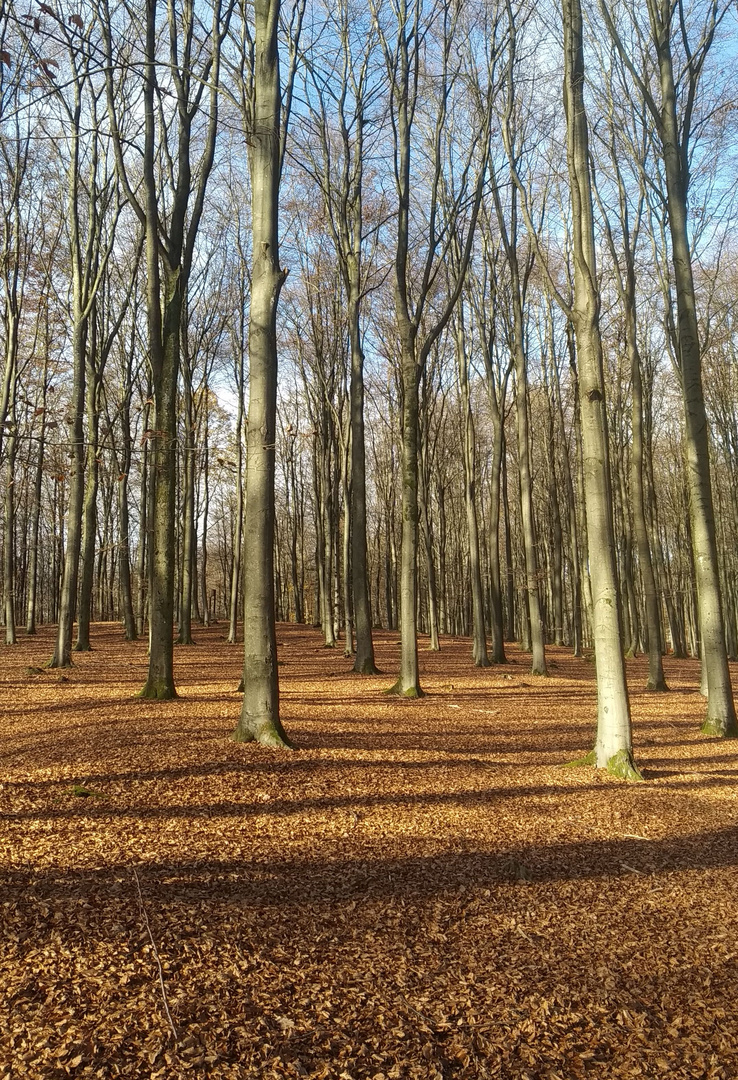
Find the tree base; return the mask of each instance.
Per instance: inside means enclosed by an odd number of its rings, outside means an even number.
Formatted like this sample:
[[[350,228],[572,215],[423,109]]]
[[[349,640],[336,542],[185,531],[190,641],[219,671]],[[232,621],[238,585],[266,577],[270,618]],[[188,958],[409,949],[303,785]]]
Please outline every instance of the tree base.
[[[624,749],[618,752],[607,760],[606,767],[607,772],[616,777],[631,782],[641,782],[644,778],[636,766],[633,760],[632,753]]]
[[[567,768],[577,768],[597,765],[596,764],[596,755],[594,749],[587,754],[581,757],[565,763],[562,767]]]
[[[234,742],[241,743],[255,742],[267,747],[284,750],[295,750],[295,746],[285,732],[279,720],[245,721],[241,719],[234,730],[231,737]]]
[[[653,680],[649,678],[647,681],[646,688],[648,691],[659,692],[668,692],[670,688],[663,677],[659,680]]]
[[[360,661],[357,656],[351,672],[367,676],[382,674],[376,666],[373,660],[370,658]]]
[[[54,655],[47,665],[51,669],[62,669],[71,668],[73,665],[71,658],[66,658],[58,659]]]
[[[610,758],[603,766],[607,772],[616,777],[631,782],[641,782],[644,778],[636,766],[631,753],[626,750],[621,750]],[[563,768],[598,767],[596,751],[592,750],[587,754],[564,764]]]
[[[172,700],[177,698],[177,694],[174,686],[162,679],[153,679],[149,678],[139,694],[139,698],[150,700]]]
[[[88,643],[78,641],[74,646],[74,652],[89,652],[93,651],[92,646]]]
[[[482,656],[478,658],[474,658],[474,663],[476,667],[481,668],[488,668],[492,666],[490,661],[487,656]]]
[[[400,696],[411,699],[415,699],[423,697],[424,693],[419,684],[406,688],[404,688],[399,678],[396,683],[391,687],[385,691],[385,694],[390,695]]]
[[[738,738],[738,725],[734,717],[726,720],[716,718],[712,718],[708,716],[705,720],[700,729],[702,734],[712,737],[723,738]]]

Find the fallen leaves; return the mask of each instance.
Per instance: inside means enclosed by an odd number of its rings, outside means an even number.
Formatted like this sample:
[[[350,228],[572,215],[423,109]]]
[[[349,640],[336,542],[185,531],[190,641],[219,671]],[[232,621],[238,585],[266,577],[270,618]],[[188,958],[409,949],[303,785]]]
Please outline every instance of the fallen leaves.
[[[4,653],[0,822],[3,1011],[0,1015],[0,1078],[125,1077],[347,1080],[475,1080],[669,1077],[729,1080],[738,1074],[734,997],[738,943],[735,905],[738,846],[735,745],[701,737],[697,663],[667,661],[669,683],[681,691],[675,720],[672,696],[643,692],[643,661],[629,661],[638,759],[648,783],[631,787],[588,769],[560,769],[591,746],[593,668],[558,648],[553,677],[520,680],[527,660],[518,652],[510,671],[473,669],[467,641],[444,641],[441,654],[421,653],[426,698],[411,703],[384,696],[389,677],[365,678],[341,671],[310,629],[281,626],[283,720],[301,750],[289,756],[229,741],[238,710],[239,650],[225,645],[216,627],[198,632],[198,646],[175,650],[180,701],[153,704],[133,697],[145,678],[145,644],[125,645],[116,626],[96,626],[94,655],[80,654],[64,686],[42,665],[51,651],[50,630]],[[397,662],[396,637],[377,634],[378,663],[388,673]]]

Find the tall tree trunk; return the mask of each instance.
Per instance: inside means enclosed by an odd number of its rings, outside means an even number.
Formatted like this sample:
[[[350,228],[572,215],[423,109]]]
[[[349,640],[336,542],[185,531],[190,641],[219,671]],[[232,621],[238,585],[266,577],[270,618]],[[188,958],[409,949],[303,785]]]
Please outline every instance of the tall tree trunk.
[[[152,473],[154,484],[152,505],[149,611],[149,663],[147,680],[139,695],[144,698],[166,700],[176,697],[173,669],[173,634],[175,577],[174,534],[176,495],[176,445],[177,433],[176,414],[182,304],[182,272],[165,268],[162,278],[164,297],[161,323],[153,306],[162,303],[158,296],[149,296],[149,316],[156,319],[154,331],[160,334],[161,349],[157,375],[154,380],[154,430],[151,435]],[[154,243],[154,258],[158,258],[158,243]],[[151,228],[156,229],[156,219],[152,217]]]
[[[70,473],[67,512],[66,542],[59,607],[57,634],[54,652],[49,666],[53,668],[71,667],[72,633],[75,619],[81,542],[84,489],[84,437],[85,371],[87,330],[86,325],[80,318],[75,318],[73,332],[73,382],[71,407],[70,440],[73,463]]]
[[[628,347],[631,363],[632,401],[631,499],[633,510],[639,564],[644,591],[648,642],[649,668],[647,686],[649,690],[666,691],[667,687],[663,670],[661,620],[646,519],[644,489],[643,394],[640,357],[634,332],[628,329]]]
[[[243,510],[244,494],[243,487],[244,465],[243,443],[244,433],[244,368],[243,359],[245,343],[245,328],[243,324],[243,304],[240,304],[240,330],[237,341],[238,357],[236,363],[236,378],[238,394],[236,425],[237,453],[235,522],[233,563],[230,583],[228,644],[235,644],[237,639],[237,627],[243,544]]]
[[[280,161],[280,85],[278,44],[279,0],[254,0],[253,134],[248,148],[252,197],[252,288],[249,335],[250,379],[244,527],[244,694],[240,718],[234,733],[236,741],[257,741],[273,746],[286,747],[290,745],[280,720],[274,594],[275,457],[277,366],[276,314],[279,295],[287,273],[279,268],[278,233],[278,204]]]
[[[600,332],[587,120],[584,98],[584,59],[580,0],[564,0],[564,103],[567,125],[567,162],[569,172],[573,227],[574,293],[572,316],[576,335],[580,385],[580,405],[594,633],[597,671],[598,715],[594,763],[630,780],[641,778],[633,761],[630,712],[618,614],[618,593],[609,470],[602,353]]]
[[[81,564],[77,634],[75,651],[90,651],[90,625],[93,596],[95,560],[95,548],[97,532],[97,504],[99,477],[98,449],[99,421],[99,391],[95,372],[96,363],[88,359],[86,396],[87,400],[87,428],[88,436],[86,477],[82,516]],[[95,350],[95,333],[93,328],[92,350]]]
[[[456,345],[457,365],[461,390],[462,420],[463,428],[462,457],[464,472],[464,489],[469,545],[469,568],[472,599],[472,654],[475,665],[479,667],[488,667],[490,663],[487,651],[479,535],[476,500],[476,455],[475,430],[470,398],[468,372],[468,362],[463,334],[463,327],[460,316],[456,326]]]
[[[185,344],[185,360],[183,378],[184,427],[185,443],[183,457],[183,478],[182,545],[178,645],[192,645],[193,567],[195,560],[196,531],[195,518],[195,463],[197,428],[194,413],[191,361]]]
[[[373,644],[368,582],[366,503],[366,461],[364,419],[364,381],[363,377],[364,357],[359,324],[360,298],[357,267],[355,288],[349,294],[348,306],[351,355],[350,400],[351,435],[351,573],[353,605],[356,635],[356,653],[353,668],[353,672],[370,675],[377,673]]]
[[[506,631],[506,640],[515,641],[516,606],[515,601],[515,577],[513,556],[512,533],[507,477],[507,461],[506,440],[503,433],[502,453],[501,457],[502,501],[504,513],[504,535],[505,557]]]
[[[419,678],[417,642],[417,560],[419,513],[418,490],[419,397],[415,328],[408,324],[400,327],[401,346],[402,410],[402,511],[399,598],[399,625],[401,640],[400,670],[398,679],[391,689],[392,693],[414,698],[422,695]]]
[[[4,509],[5,514],[4,529],[3,573],[5,637],[7,646],[17,644],[15,612],[15,588],[16,576],[15,555],[15,516],[16,502],[15,495],[16,485],[15,466],[18,444],[15,402],[15,378],[8,412],[10,426],[5,445],[5,451],[7,455],[7,464]]]
[[[679,359],[685,418],[687,467],[694,566],[697,580],[699,625],[708,691],[707,715],[702,728],[703,733],[723,737],[738,737],[738,729],[727,657],[720,588],[709,456],[708,427],[702,384],[701,354],[687,222],[688,164],[686,147],[681,144],[670,42],[671,17],[658,10],[664,6],[651,0],[649,4],[658,58],[662,99],[660,132],[665,170],[669,222],[677,306]]]
[[[46,336],[43,372],[42,376],[41,425],[38,444],[33,493],[33,502],[31,514],[29,571],[27,605],[26,634],[35,636],[38,604],[38,574],[39,538],[44,466],[45,461],[46,425],[46,405],[48,389],[48,360],[49,356],[48,307],[45,311],[46,323]]]

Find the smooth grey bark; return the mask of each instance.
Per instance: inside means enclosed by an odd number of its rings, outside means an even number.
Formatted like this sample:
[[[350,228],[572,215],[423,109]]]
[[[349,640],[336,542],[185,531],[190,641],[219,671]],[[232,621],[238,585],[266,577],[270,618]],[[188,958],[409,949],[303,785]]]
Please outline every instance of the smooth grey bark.
[[[33,490],[33,497],[29,543],[29,557],[26,632],[29,636],[35,635],[37,631],[36,625],[38,600],[38,566],[40,522],[45,460],[47,416],[46,411],[50,380],[48,373],[50,343],[48,303],[44,303],[44,357],[41,386],[41,397],[40,402],[41,416]]]
[[[550,333],[549,340],[550,347],[552,384],[555,400],[555,411],[560,442],[562,449],[562,463],[566,496],[569,542],[569,567],[572,584],[572,606],[573,654],[577,657],[582,656],[583,638],[582,613],[582,574],[575,492],[568,438],[565,425],[559,369],[553,345],[553,331],[552,322],[549,318]]]
[[[7,412],[5,448],[6,458],[6,475],[4,505],[3,592],[3,601],[6,645],[13,645],[17,644],[15,610],[15,535],[16,531],[15,518],[16,503],[15,496],[15,466],[18,448],[18,430],[16,408],[17,369],[12,378],[9,404]],[[12,360],[14,368],[17,360]]]
[[[135,641],[138,636],[134,611],[132,591],[130,555],[130,520],[128,484],[132,460],[131,419],[130,410],[132,383],[131,374],[135,337],[135,329],[132,328],[131,337],[132,345],[128,354],[122,389],[120,410],[121,420],[122,453],[119,460],[115,451],[115,458],[118,475],[117,495],[119,524],[118,558],[119,564],[120,599],[123,612],[124,632],[126,641]],[[135,328],[135,317],[132,326]]]
[[[148,598],[150,547],[149,523],[151,518],[150,509],[151,485],[150,481],[151,463],[147,436],[149,429],[152,401],[152,393],[149,376],[146,385],[142,415],[143,433],[139,490],[140,490],[139,536],[137,568],[138,580],[137,605],[137,631],[139,636],[143,635],[146,625]]]
[[[493,165],[491,167],[492,191],[500,235],[510,279],[510,302],[512,310],[507,312],[506,326],[508,343],[514,363],[515,377],[515,401],[520,503],[525,575],[525,592],[530,630],[530,642],[532,655],[531,674],[546,675],[545,639],[539,583],[536,528],[533,507],[533,486],[528,412],[529,400],[524,315],[528,282],[534,265],[534,251],[533,247],[521,267],[518,245],[518,189],[514,182],[510,187],[508,207],[503,207],[499,184]],[[506,95],[504,119],[502,125],[503,139],[511,171],[518,175],[521,137],[515,78],[517,38],[514,18],[509,18],[509,48],[505,79]]]
[[[687,220],[687,201],[689,182],[688,122],[680,133],[670,41],[672,7],[656,0],[647,1],[659,66],[661,97],[659,134],[664,161],[677,307],[679,357],[685,418],[687,465],[694,567],[697,581],[699,623],[708,694],[707,715],[702,727],[703,733],[723,737],[738,737],[738,728],[728,665],[719,576],[709,454],[708,427],[702,384],[702,364]],[[703,59],[714,31],[715,11],[704,46]]]
[[[644,180],[641,173],[641,189],[633,223],[629,212],[626,189],[619,162],[615,138],[615,119],[610,117],[611,131],[608,148],[618,191],[619,226],[622,237],[621,248],[618,252],[606,213],[604,219],[615,272],[615,281],[623,311],[627,352],[631,379],[631,462],[630,479],[633,520],[639,567],[644,594],[647,644],[649,663],[647,690],[667,691],[663,665],[663,640],[659,602],[646,517],[644,423],[642,364],[638,340],[637,288],[635,259],[645,197]],[[625,264],[621,270],[619,255]],[[640,146],[641,153],[645,158],[645,149]]]
[[[202,521],[201,538],[200,575],[202,602],[201,618],[204,626],[210,625],[211,617],[208,590],[208,521],[210,497],[209,458],[209,423],[208,386],[206,380],[204,389],[203,404],[204,415],[201,466],[201,475],[203,483],[203,499],[200,514]]]
[[[195,483],[195,462],[197,431],[197,424],[193,394],[193,373],[188,338],[187,313],[183,317],[182,338],[183,345],[182,358],[182,369],[184,440],[182,469],[183,479],[183,493],[181,544],[182,551],[181,556],[178,645],[194,645],[192,633],[193,581],[196,564]]]
[[[621,641],[607,439],[602,352],[599,324],[599,298],[596,267],[587,116],[584,98],[584,59],[580,0],[563,0],[564,50],[564,104],[567,128],[567,162],[570,180],[573,232],[574,296],[571,315],[577,340],[584,477],[597,675],[598,712],[594,764],[626,779],[641,778],[633,760],[630,711]]]
[[[87,436],[85,482],[82,513],[81,564],[78,606],[76,651],[91,651],[90,626],[95,564],[95,545],[97,529],[97,503],[99,480],[99,384],[97,366],[91,356],[96,350],[97,331],[92,325],[92,348],[88,350],[86,380],[86,402]],[[96,319],[93,306],[92,322]]]
[[[504,512],[505,579],[506,640],[515,641],[516,610],[515,597],[515,574],[512,538],[512,527],[507,477],[507,455],[506,440],[503,427],[502,432],[501,463],[501,478],[502,504]]]
[[[463,306],[455,321],[455,347],[459,382],[461,394],[462,422],[462,459],[464,471],[464,495],[469,543],[469,576],[472,599],[472,655],[475,666],[486,667],[490,665],[486,640],[484,606],[476,493],[476,445],[475,428],[470,395],[468,361],[464,333]]]
[[[255,740],[274,747],[291,747],[280,720],[274,592],[274,499],[277,370],[276,310],[286,273],[279,265],[278,201],[281,166],[281,90],[278,42],[279,0],[254,0],[254,21],[251,114],[252,127],[248,148],[252,204],[252,263],[249,338],[250,381],[247,432],[246,491],[244,514],[244,692],[241,713],[233,738],[240,742]]]
[[[245,383],[244,358],[247,346],[247,328],[245,299],[248,280],[245,258],[242,245],[239,219],[237,239],[239,256],[238,275],[238,288],[239,307],[237,327],[233,334],[232,343],[235,357],[234,370],[237,395],[237,411],[235,428],[237,449],[236,460],[236,499],[233,561],[230,585],[229,604],[229,628],[227,638],[228,644],[236,644],[240,586],[242,573],[243,538],[244,472],[244,423]]]
[[[672,266],[676,291],[676,326],[677,354],[685,419],[685,436],[692,548],[698,599],[698,619],[708,696],[707,713],[702,729],[703,733],[723,737],[738,737],[738,728],[727,657],[718,563],[710,467],[708,427],[702,383],[702,360],[688,229],[688,197],[690,178],[690,142],[695,101],[707,54],[713,44],[719,11],[718,4],[710,5],[696,50],[692,52],[681,8],[677,30],[688,61],[684,73],[688,86],[681,117],[678,112],[672,46],[676,9],[670,0],[647,0],[648,18],[658,74],[658,97],[654,96],[624,46],[605,3],[600,5],[613,41],[654,122],[663,160]]]
[[[53,668],[71,667],[72,632],[75,621],[82,526],[82,515],[84,492],[84,417],[87,320],[75,316],[72,336],[73,378],[69,432],[70,453],[73,463],[70,470],[66,538],[55,647],[49,666]],[[80,315],[78,307],[76,315]]]
[[[551,517],[551,556],[552,570],[551,593],[553,616],[553,636],[555,645],[564,646],[566,637],[564,623],[563,566],[563,531],[559,504],[560,499],[556,473],[556,417],[557,408],[551,384],[550,368],[556,363],[555,355],[546,353],[551,344],[547,329],[547,339],[542,358],[542,367],[547,404],[546,420],[547,424],[546,452],[547,472],[547,483]],[[567,452],[564,446],[563,453]]]
[[[492,447],[488,478],[489,488],[488,539],[489,547],[490,637],[489,658],[493,664],[506,664],[502,575],[500,553],[500,535],[502,484],[505,450],[504,421],[508,385],[513,362],[508,354],[504,367],[496,364],[497,308],[497,255],[490,245],[490,224],[487,215],[483,213],[482,242],[485,257],[481,274],[477,282],[473,275],[468,289],[473,307],[485,373],[486,394],[492,425]],[[506,544],[509,533],[506,520]]]

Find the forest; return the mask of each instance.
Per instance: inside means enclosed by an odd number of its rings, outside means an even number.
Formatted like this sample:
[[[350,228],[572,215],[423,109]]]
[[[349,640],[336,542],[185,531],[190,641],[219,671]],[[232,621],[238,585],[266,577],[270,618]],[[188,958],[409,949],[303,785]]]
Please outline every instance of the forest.
[[[92,621],[120,620],[127,640],[149,632],[150,662],[144,696],[173,698],[173,640],[188,646],[198,623],[227,622],[230,642],[245,625],[244,705],[236,737],[289,741],[279,722],[274,620],[321,625],[326,647],[343,647],[358,672],[373,673],[372,627],[399,628],[402,644],[397,693],[419,695],[417,633],[436,650],[443,634],[470,635],[474,664],[504,663],[506,639],[531,651],[533,673],[545,674],[547,643],[596,651],[600,723],[594,755],[634,773],[622,657],[648,652],[650,688],[666,689],[661,655],[701,657],[707,733],[738,733],[727,665],[738,649],[738,594],[735,589],[736,421],[734,373],[734,15],[728,5],[649,3],[641,14],[615,3],[541,11],[531,4],[448,4],[241,6],[223,1],[209,6],[150,3],[142,16],[124,5],[5,12],[2,23],[3,385],[0,407],[0,465],[5,479],[2,580],[6,644],[48,622],[58,625],[52,667],[93,646]]]
[[[0,849],[7,935],[0,958],[10,1008],[0,1028],[0,1077],[132,1076],[307,1077],[350,1080],[676,1076],[729,1080],[738,1068],[738,1042],[728,1020],[735,966],[735,663],[738,659],[738,286],[736,275],[738,10],[726,0],[368,0],[31,0],[0,3],[0,437],[3,669]]]

